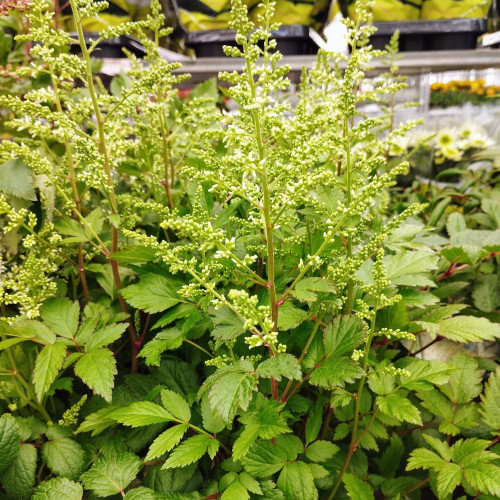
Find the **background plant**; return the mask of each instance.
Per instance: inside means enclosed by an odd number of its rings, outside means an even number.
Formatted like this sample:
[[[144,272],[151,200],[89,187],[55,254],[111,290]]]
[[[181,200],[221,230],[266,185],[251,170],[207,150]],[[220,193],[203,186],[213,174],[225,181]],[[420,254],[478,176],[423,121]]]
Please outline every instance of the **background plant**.
[[[408,198],[389,213],[388,189],[408,165],[387,162],[392,147],[415,123],[394,127],[389,106],[379,118],[366,118],[357,109],[368,100],[386,103],[404,85],[392,71],[368,85],[364,74],[373,58],[385,55],[367,45],[373,29],[360,1],[357,24],[348,20],[351,57],[320,52],[315,68],[303,72],[297,105],[287,98],[288,70],[269,35],[274,2],[263,2],[261,29],[251,25],[241,2],[235,0],[232,15],[238,48],[226,48],[228,55],[242,58],[243,72],[219,75],[231,85],[224,93],[239,105],[235,113],[219,112],[213,100],[213,83],[202,86],[184,103],[176,97],[176,67],[158,58],[158,39],[165,34],[157,4],[147,21],[108,30],[87,48],[79,31],[81,57],[68,54],[69,35],[53,29],[46,3],[35,1],[30,12],[31,35],[20,38],[42,40],[31,52],[38,63],[21,71],[23,75],[49,74],[52,84],[19,98],[5,95],[1,102],[15,114],[10,124],[24,133],[1,145],[5,171],[14,171],[23,182],[2,185],[7,249],[2,295],[2,402],[8,413],[1,418],[1,482],[8,496],[56,499],[62,490],[70,497],[120,495],[129,498],[272,498],[301,499],[332,498],[417,497],[428,484],[443,499],[459,486],[475,496],[498,496],[498,371],[491,376],[484,390],[477,361],[461,354],[447,363],[414,357],[416,337],[425,331],[461,343],[499,337],[499,325],[465,312],[464,304],[450,304],[433,292],[439,281],[435,276],[446,257],[415,217],[425,206]],[[93,74],[90,56],[100,40],[134,29],[148,50],[147,70],[136,61],[130,73],[114,80],[109,94]],[[77,23],[103,6],[82,0],[72,5]]]

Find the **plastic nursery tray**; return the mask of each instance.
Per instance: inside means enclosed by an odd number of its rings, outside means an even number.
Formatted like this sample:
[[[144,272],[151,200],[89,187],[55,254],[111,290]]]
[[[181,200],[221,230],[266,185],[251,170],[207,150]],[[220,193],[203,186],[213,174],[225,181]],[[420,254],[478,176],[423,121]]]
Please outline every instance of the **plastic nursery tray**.
[[[194,49],[195,53],[198,58],[213,57],[224,57],[223,46],[225,45],[236,46],[235,38],[236,32],[233,30],[211,30],[207,31],[196,31],[188,32],[186,38],[186,45]],[[316,54],[318,47],[310,36],[308,27],[301,25],[283,25],[277,30],[272,32],[272,38],[277,40],[277,49],[284,55],[293,55]]]
[[[464,18],[462,19],[454,19],[422,21],[380,22],[374,23],[378,30],[372,37],[372,45],[377,49],[384,49],[389,42],[392,35],[398,29],[400,33],[400,51],[459,50],[475,49],[477,45],[477,38],[487,31],[487,19]]]
[[[128,35],[123,35],[114,39],[104,40],[100,42],[97,48],[92,52],[92,56],[98,58],[126,58],[125,54],[121,48],[125,48],[136,56],[141,58],[145,56],[145,50],[140,41],[133,37]],[[93,32],[84,33],[84,35],[87,47],[91,44],[90,40],[97,40],[99,37],[99,33]],[[71,47],[71,53],[79,53],[80,49],[77,44],[73,44]],[[78,39],[78,33],[70,33],[70,36],[74,39]]]

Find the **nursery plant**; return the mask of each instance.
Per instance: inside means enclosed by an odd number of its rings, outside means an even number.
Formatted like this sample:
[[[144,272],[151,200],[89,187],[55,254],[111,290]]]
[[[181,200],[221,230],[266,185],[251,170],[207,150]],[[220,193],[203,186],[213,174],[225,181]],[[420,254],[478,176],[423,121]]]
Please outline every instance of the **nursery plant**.
[[[51,82],[37,90],[0,97],[1,105],[13,112],[9,125],[18,135],[1,143],[0,187],[2,220],[1,357],[0,479],[6,498],[69,499],[104,497],[186,499],[296,499],[451,498],[452,494],[488,499],[500,497],[500,373],[494,364],[460,354],[447,361],[426,361],[415,355],[414,342],[423,331],[461,343],[499,338],[500,326],[484,316],[467,314],[467,303],[455,304],[433,293],[438,283],[436,273],[446,257],[427,235],[429,229],[411,221],[426,207],[418,201],[389,210],[389,188],[408,165],[389,161],[391,148],[415,123],[395,127],[387,101],[405,85],[392,70],[369,82],[365,76],[372,60],[387,55],[370,47],[369,2],[357,2],[357,21],[347,20],[350,57],[320,51],[314,68],[303,71],[297,97],[291,96],[288,69],[271,37],[274,2],[263,0],[260,27],[251,24],[241,0],[233,1],[231,27],[236,30],[236,45],[225,49],[228,56],[242,59],[242,72],[220,73],[221,91],[238,106],[233,112],[219,109],[214,81],[202,85],[181,101],[174,86],[185,78],[159,56],[158,41],[167,34],[157,1],[148,19],[108,29],[86,46],[80,21],[99,12],[107,3],[71,0],[79,40],[55,28],[49,2],[34,0],[29,11],[30,33],[18,39],[33,41],[32,64],[16,71],[22,77],[48,76]],[[113,80],[109,92],[93,71],[91,56],[102,40],[133,31],[147,48],[146,66],[132,57],[132,71]],[[379,118],[366,118],[358,109],[366,101],[379,102],[385,110]],[[500,243],[497,230],[492,232],[487,249],[494,252]]]

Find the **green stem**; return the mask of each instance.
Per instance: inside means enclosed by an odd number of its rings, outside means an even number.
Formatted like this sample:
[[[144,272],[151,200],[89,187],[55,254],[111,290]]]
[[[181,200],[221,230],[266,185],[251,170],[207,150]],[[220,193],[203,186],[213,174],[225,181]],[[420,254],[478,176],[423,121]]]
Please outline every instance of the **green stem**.
[[[183,341],[187,343],[192,345],[200,350],[209,356],[209,357],[214,358],[213,354],[212,354],[208,351],[199,345],[192,341],[187,339],[183,339]]]
[[[371,345],[375,333],[376,317],[379,305],[379,299],[375,299],[374,314],[371,324],[371,328],[365,345],[363,361],[363,370],[365,374],[360,380],[358,386],[355,403],[353,427],[350,445],[346,458],[338,477],[330,494],[327,500],[332,500],[334,497],[342,481],[343,476],[359,443],[357,436],[359,423],[359,417],[361,400],[366,378],[366,373]],[[372,419],[374,419],[378,410],[376,410]],[[363,434],[360,439],[363,437]]]
[[[99,150],[104,160],[104,171],[107,179],[108,189],[108,193],[112,214],[119,215],[111,169],[111,165],[109,157],[104,127],[105,122],[101,112],[97,95],[94,85],[90,55],[85,42],[80,15],[76,5],[76,0],[69,0],[75,19],[80,47],[86,66],[87,86],[92,102],[97,124]],[[129,321],[128,328],[132,349],[131,372],[136,374],[138,367],[138,362],[137,355],[140,347],[137,343],[137,335],[132,321]],[[114,282],[118,293],[118,298],[122,311],[128,314],[128,308],[124,299],[120,292],[122,285],[117,262],[113,259],[109,259],[111,265]],[[118,229],[112,224],[112,244],[111,253],[118,251]]]

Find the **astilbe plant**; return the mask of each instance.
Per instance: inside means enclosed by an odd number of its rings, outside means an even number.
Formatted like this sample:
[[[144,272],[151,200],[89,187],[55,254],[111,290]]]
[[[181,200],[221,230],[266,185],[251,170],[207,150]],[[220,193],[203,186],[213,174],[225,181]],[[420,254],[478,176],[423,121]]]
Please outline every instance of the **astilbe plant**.
[[[415,123],[394,126],[389,97],[404,86],[393,70],[371,82],[365,77],[372,59],[386,55],[368,45],[372,30],[364,1],[358,3],[357,23],[347,20],[350,57],[320,51],[314,68],[303,71],[296,105],[291,105],[288,70],[270,36],[274,2],[262,1],[261,29],[249,22],[243,2],[234,0],[232,14],[237,46],[225,48],[229,56],[242,59],[243,71],[219,76],[230,85],[223,92],[238,105],[237,111],[220,113],[212,100],[195,93],[187,103],[179,100],[173,87],[184,78],[171,73],[178,67],[159,58],[158,41],[165,34],[157,2],[148,20],[109,29],[87,47],[79,27],[80,56],[68,53],[69,35],[54,29],[47,3],[36,0],[30,11],[31,33],[22,38],[41,42],[32,49],[34,64],[18,71],[24,75],[49,74],[50,85],[20,97],[6,96],[0,99],[15,115],[11,122],[21,133],[1,146],[3,167],[37,181],[29,190],[13,183],[3,187],[1,206],[10,238],[1,298],[4,314],[0,363],[3,400],[10,413],[0,418],[0,479],[9,496],[55,499],[62,490],[72,498],[82,498],[84,488],[99,497],[194,499],[332,499],[347,494],[354,499],[371,499],[377,491],[389,498],[417,497],[428,482],[439,498],[446,498],[458,485],[471,495],[499,495],[497,440],[499,373],[492,374],[484,393],[477,360],[460,354],[447,363],[413,357],[415,337],[423,331],[459,342],[498,338],[500,328],[485,318],[466,316],[462,304],[440,304],[432,274],[442,263],[423,227],[408,220],[424,207],[414,203],[390,219],[386,216],[387,190],[407,167],[387,161],[392,147]],[[146,68],[132,58],[132,70],[113,82],[111,95],[93,74],[91,56],[101,41],[134,29],[147,49]],[[71,0],[77,26],[106,4]],[[379,102],[385,111],[377,118],[368,118],[358,110],[366,101]],[[37,448],[44,464],[37,468]]]

